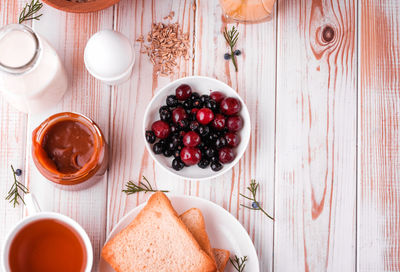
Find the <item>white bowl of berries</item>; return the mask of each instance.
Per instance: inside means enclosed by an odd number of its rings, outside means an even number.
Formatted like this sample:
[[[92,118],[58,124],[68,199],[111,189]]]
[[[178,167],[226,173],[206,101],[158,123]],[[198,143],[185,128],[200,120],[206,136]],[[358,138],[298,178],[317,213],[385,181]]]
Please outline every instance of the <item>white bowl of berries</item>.
[[[158,91],[146,109],[143,126],[143,132],[146,147],[156,163],[169,172],[181,178],[195,180],[201,180],[214,178],[227,172],[239,161],[248,145],[251,128],[249,112],[241,97],[228,85],[214,78],[198,76],[192,76],[179,79],[170,83]]]

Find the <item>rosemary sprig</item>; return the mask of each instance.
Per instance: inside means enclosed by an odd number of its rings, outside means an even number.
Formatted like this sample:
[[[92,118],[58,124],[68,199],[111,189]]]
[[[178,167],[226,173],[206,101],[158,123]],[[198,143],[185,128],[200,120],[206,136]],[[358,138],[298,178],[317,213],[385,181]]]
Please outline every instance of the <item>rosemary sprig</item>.
[[[20,199],[21,200],[23,204],[25,204],[24,200],[21,194],[25,194],[29,192],[29,191],[25,186],[24,184],[20,183],[17,179],[18,174],[17,173],[14,169],[12,165],[11,164],[11,168],[13,173],[14,178],[14,182],[12,186],[8,192],[8,194],[6,198],[9,202],[9,203],[13,203],[13,206],[15,209],[16,205],[20,205],[19,200]]]
[[[19,24],[20,24],[25,21],[34,20],[39,20],[39,18],[44,14],[36,14],[43,6],[43,4],[38,1],[40,0],[33,0],[29,3],[26,3],[25,7],[22,10],[19,16]]]
[[[138,185],[133,182],[134,181],[129,181],[126,185],[126,189],[125,189],[121,191],[125,193],[128,195],[140,192],[146,192],[144,193],[151,192],[156,192],[161,190],[157,190],[153,189],[151,185],[145,176],[143,176],[143,178],[146,182],[146,184],[140,181]],[[160,191],[163,192],[168,192],[170,191],[162,190]]]
[[[272,220],[274,220],[274,218],[267,213],[261,206],[259,202],[259,201],[256,200],[256,196],[258,188],[259,188],[259,184],[253,179],[254,180],[251,180],[250,186],[246,188],[250,191],[251,195],[251,197],[245,196],[245,195],[240,193],[241,196],[251,201],[252,201],[252,206],[248,206],[241,204],[240,205],[246,208],[253,210],[259,210],[261,211],[268,217]]]
[[[247,256],[241,257],[240,258],[235,255],[234,258],[235,259],[229,258],[230,262],[238,272],[243,272],[245,267],[246,263],[248,257]]]
[[[230,48],[231,52],[231,54],[230,54],[236,73],[238,70],[238,69],[235,57],[235,52],[234,48],[238,40],[238,37],[239,33],[236,27],[234,26],[233,25],[231,30],[226,29],[228,28],[226,26],[225,29],[223,33],[224,37]]]

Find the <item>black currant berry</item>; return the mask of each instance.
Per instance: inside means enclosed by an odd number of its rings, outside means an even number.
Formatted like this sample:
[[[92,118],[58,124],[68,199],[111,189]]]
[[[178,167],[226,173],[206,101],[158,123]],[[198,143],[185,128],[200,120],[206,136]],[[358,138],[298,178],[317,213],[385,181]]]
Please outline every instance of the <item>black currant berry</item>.
[[[190,130],[195,131],[197,131],[198,130],[200,125],[199,124],[197,121],[192,121],[189,126]]]
[[[198,164],[199,167],[203,169],[207,168],[210,163],[211,162],[207,159],[202,159]]]
[[[218,106],[216,101],[212,99],[211,99],[205,103],[205,107],[206,107],[210,109],[214,112],[216,112],[218,108]]]
[[[173,151],[169,149],[165,149],[163,152],[163,155],[166,157],[171,157],[173,153]]]
[[[164,109],[158,114],[160,114],[160,118],[162,121],[166,121],[168,122],[170,120],[171,116],[171,111],[168,109]]]
[[[216,139],[215,144],[216,148],[219,149],[225,146],[226,145],[226,141],[224,137],[220,137]]]
[[[167,106],[172,107],[176,107],[178,104],[178,100],[175,95],[169,95],[166,100],[166,102]]]
[[[196,92],[193,92],[191,95],[190,99],[193,100],[197,99],[201,96]]]
[[[146,141],[151,144],[153,144],[155,142],[156,138],[156,137],[153,131],[149,130],[147,130],[145,135],[146,137]]]
[[[161,112],[166,111],[164,110],[170,111],[170,108],[169,107],[164,105],[165,106],[160,107],[159,112],[161,115]]]
[[[153,145],[153,150],[155,154],[159,154],[163,153],[164,149],[164,145],[161,143],[159,142]]]
[[[184,130],[188,128],[189,126],[189,121],[185,119],[184,119],[180,121],[179,122],[178,124],[180,129]]]
[[[213,162],[219,162],[219,160],[218,156],[214,156],[210,158],[210,161]]]
[[[172,123],[169,124],[170,128],[170,132],[173,133],[177,131],[178,129],[176,125]]]
[[[213,148],[208,148],[205,153],[208,158],[211,158],[215,156],[216,154],[217,156],[217,153],[215,149]]]
[[[177,171],[179,171],[183,169],[185,165],[184,164],[180,159],[175,158],[172,162],[172,168]]]
[[[212,170],[218,172],[216,171],[220,171],[223,167],[221,163],[217,162],[212,162],[211,164],[211,168]]]
[[[198,130],[200,135],[204,137],[205,136],[208,134],[209,134],[210,130],[208,126],[200,126]]]
[[[203,103],[204,103],[210,99],[210,96],[208,95],[203,95],[200,97],[200,101]]]
[[[194,99],[196,100],[193,100],[192,104],[193,108],[201,108],[202,106],[202,102],[198,99]]]
[[[187,101],[184,101],[183,105],[184,109],[189,110],[191,110],[192,106],[192,104],[190,100],[185,100]]]

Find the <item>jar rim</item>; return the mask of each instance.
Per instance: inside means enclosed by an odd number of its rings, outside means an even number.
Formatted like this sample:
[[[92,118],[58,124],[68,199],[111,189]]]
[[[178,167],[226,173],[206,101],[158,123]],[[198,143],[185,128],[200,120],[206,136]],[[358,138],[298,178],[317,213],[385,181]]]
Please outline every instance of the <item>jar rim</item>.
[[[5,64],[0,62],[0,69],[6,72],[14,74],[22,74],[28,71],[35,66],[40,54],[41,48],[39,37],[37,35],[33,30],[31,27],[21,24],[10,24],[0,28],[0,40],[4,37],[9,33],[13,31],[21,31],[25,32],[29,34],[33,40],[35,44],[35,50],[32,57],[28,62],[23,65],[17,67],[9,66]]]
[[[100,166],[99,162],[104,158],[105,154],[104,145],[105,147],[105,142],[103,134],[95,122],[83,114],[70,112],[62,112],[51,116],[41,123],[32,133],[32,151],[33,159],[39,171],[48,179],[55,183],[69,186],[79,184],[84,182],[95,175]],[[71,121],[75,120],[86,126],[90,130],[93,135],[95,144],[93,153],[88,162],[79,170],[73,173],[63,173],[46,166],[43,162],[43,160],[38,159],[37,151],[43,150],[42,144],[47,131],[55,124],[65,121]]]

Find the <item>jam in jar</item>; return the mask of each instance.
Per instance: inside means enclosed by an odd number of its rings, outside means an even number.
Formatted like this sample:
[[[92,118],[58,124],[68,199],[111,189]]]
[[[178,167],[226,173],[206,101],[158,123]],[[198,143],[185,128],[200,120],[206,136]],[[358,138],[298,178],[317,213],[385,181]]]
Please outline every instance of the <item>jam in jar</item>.
[[[32,154],[33,160],[40,173],[49,180],[57,184],[64,189],[83,189],[89,187],[103,175],[107,169],[108,161],[108,147],[100,128],[91,120],[83,115],[69,112],[54,114],[46,120],[37,128],[33,131],[32,138]]]

